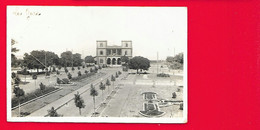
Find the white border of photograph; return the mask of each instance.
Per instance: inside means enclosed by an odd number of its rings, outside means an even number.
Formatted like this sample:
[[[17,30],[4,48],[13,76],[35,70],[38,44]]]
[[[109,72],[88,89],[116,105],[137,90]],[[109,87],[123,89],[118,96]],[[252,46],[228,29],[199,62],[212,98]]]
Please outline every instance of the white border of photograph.
[[[12,97],[11,87],[11,40],[8,35],[8,21],[7,24],[7,41],[6,39],[7,45],[7,54],[6,58],[7,64],[6,63],[7,69],[6,74],[7,78],[6,80],[7,84],[6,89],[7,87],[7,121],[10,122],[59,122],[90,123],[187,123],[188,121],[188,113],[187,115],[188,107],[188,93],[187,89],[188,85],[188,78],[187,80],[188,74],[187,69],[188,59],[188,55],[187,51],[188,45],[188,14],[187,7],[152,7],[155,8],[183,8],[183,11],[187,12],[186,13],[186,34],[186,38],[185,49],[183,50],[184,54],[183,83],[183,100],[184,104],[183,109],[183,117],[179,118],[161,118],[163,117],[155,118],[143,118],[137,117],[139,118],[125,117],[12,117],[11,114],[11,95]],[[116,6],[83,6],[87,8],[90,7],[118,7]],[[7,12],[8,14],[8,8],[11,7],[17,7],[15,6],[7,6]],[[83,7],[81,6],[68,6],[71,7]],[[130,7],[131,9],[131,6],[119,6],[122,7]],[[41,6],[30,6],[33,7],[43,7]],[[57,6],[60,7],[69,7],[67,6]],[[7,19],[8,19],[8,15],[7,14]],[[139,6],[135,6],[133,7],[137,7]]]

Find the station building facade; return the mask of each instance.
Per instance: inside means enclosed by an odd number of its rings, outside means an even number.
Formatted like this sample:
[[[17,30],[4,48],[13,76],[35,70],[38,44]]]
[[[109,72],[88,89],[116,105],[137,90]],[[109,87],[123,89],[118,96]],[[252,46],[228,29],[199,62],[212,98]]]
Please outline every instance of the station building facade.
[[[132,41],[128,40],[125,40],[121,41],[121,46],[115,46],[117,45],[110,46],[108,45],[106,40],[100,40],[96,41],[96,61],[98,65],[107,64],[105,65],[112,66],[120,66],[121,64],[121,58],[122,56],[126,56],[130,59],[132,58],[133,50],[132,45]]]

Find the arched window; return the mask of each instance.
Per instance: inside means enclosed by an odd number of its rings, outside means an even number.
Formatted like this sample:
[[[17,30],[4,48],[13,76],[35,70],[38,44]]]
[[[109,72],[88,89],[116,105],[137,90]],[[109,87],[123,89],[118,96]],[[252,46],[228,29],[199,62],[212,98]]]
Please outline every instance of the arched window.
[[[100,59],[100,63],[103,63],[103,59]]]
[[[100,55],[103,55],[103,51],[100,51]]]

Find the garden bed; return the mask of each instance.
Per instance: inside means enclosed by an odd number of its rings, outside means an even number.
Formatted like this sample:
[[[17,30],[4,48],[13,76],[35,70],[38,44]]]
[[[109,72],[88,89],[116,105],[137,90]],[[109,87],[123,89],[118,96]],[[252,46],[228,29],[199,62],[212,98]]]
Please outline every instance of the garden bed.
[[[45,90],[41,91],[42,90],[38,89],[31,93],[29,93],[22,97],[20,97],[20,104],[22,104],[28,101],[32,100],[36,98],[44,95],[51,92],[56,90],[60,88],[50,87],[46,87]],[[19,101],[17,97],[13,97],[15,98],[12,98],[11,106],[12,108],[17,106],[19,105]]]
[[[157,99],[156,93],[152,92],[145,92],[141,94],[145,95],[144,96],[144,99],[147,100],[153,100]]]
[[[159,111],[159,108],[157,104],[151,103],[144,103],[143,106],[144,106],[144,110],[139,112],[139,114],[140,114],[146,117],[152,117],[157,116],[158,117],[163,115],[164,114],[166,113],[164,112]]]

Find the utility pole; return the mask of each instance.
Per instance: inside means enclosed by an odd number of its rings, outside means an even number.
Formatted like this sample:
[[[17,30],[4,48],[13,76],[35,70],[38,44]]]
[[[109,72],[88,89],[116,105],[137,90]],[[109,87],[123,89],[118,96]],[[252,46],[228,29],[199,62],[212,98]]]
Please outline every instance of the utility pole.
[[[47,77],[47,70],[46,57],[46,50],[45,53],[45,73]]]
[[[158,65],[159,63],[158,60],[159,55],[157,50],[157,75],[158,73],[158,68],[159,70]]]

